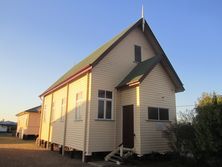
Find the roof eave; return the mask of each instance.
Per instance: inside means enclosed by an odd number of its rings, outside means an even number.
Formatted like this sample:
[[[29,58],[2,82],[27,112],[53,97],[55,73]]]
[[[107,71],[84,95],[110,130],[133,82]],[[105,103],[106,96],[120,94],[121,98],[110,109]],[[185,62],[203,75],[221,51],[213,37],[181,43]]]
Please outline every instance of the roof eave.
[[[136,81],[125,85],[117,86],[116,89],[119,90],[126,89],[127,88],[131,88],[139,85],[141,83],[138,81]]]
[[[88,72],[93,68],[91,67],[93,66],[89,65],[85,67],[70,77],[57,85],[52,88],[48,90],[47,90],[40,95],[39,96],[40,98],[49,94],[63,87],[67,84],[73,81],[77,78],[81,76],[82,75],[83,75]]]
[[[21,112],[15,115],[17,116],[17,117],[28,113],[24,111],[22,112]]]
[[[151,37],[153,41],[152,42],[153,45],[157,45],[152,47],[154,48],[153,49],[157,51],[158,49],[159,51],[160,52],[156,54],[160,54],[162,57],[163,58],[161,62],[164,61],[166,62],[169,67],[168,67],[170,70],[172,74],[172,75],[176,76],[174,78],[178,84],[179,85],[178,88],[179,86],[178,92],[181,92],[185,90],[183,86],[183,84],[175,70],[172,65],[165,53],[157,39],[151,29],[147,22],[145,20],[145,27],[148,27],[144,29],[148,31],[146,35],[147,35],[147,37],[149,40],[148,34],[152,34],[151,35]]]
[[[121,42],[134,28],[139,26],[142,22],[142,19],[139,19],[136,23],[129,28],[120,38],[116,41],[103,53],[102,54],[99,58],[95,60],[92,64],[93,67],[99,63],[104,57],[105,56],[117,45],[120,43],[118,42]]]

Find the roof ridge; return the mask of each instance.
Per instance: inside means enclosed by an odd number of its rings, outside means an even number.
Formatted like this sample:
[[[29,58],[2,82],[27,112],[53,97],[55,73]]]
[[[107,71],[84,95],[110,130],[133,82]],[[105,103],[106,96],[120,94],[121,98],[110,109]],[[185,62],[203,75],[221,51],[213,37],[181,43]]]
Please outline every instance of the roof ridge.
[[[90,54],[85,58],[83,60],[76,64],[69,70],[56,81],[45,91],[39,96],[41,96],[48,93],[51,90],[70,78],[74,75],[81,71],[83,69],[87,67],[92,65],[95,66],[103,57],[106,53],[107,52],[111,50],[117,42],[121,41],[121,39],[125,37],[125,35],[137,25],[141,22],[142,19],[141,18],[138,20],[115,36],[100,47]]]

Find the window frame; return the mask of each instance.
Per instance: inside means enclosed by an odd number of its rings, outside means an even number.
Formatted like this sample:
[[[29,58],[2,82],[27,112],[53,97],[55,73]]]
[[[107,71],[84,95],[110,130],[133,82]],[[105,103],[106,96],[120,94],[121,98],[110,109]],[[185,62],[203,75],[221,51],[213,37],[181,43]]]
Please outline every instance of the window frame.
[[[56,114],[55,109],[56,111],[55,107],[56,109],[55,105],[55,101],[53,101],[52,104],[51,118],[51,122],[54,122],[55,120],[55,112]]]
[[[82,121],[82,117],[83,107],[83,93],[81,90],[79,93],[78,91],[75,95],[75,103],[74,116],[74,120],[77,121]],[[81,97],[79,100],[79,95],[81,95]],[[81,110],[77,112],[78,109],[79,109]],[[77,98],[78,95],[78,100]]]
[[[170,121],[169,116],[170,115],[169,112],[169,108],[159,107],[148,106],[148,120],[155,121]],[[149,108],[156,108],[158,113],[158,119],[150,119],[149,116]],[[160,119],[160,109],[163,109],[168,111],[168,119]]]
[[[159,114],[158,114],[160,122],[161,121],[169,121],[169,109],[168,108],[164,108],[160,107],[159,110]],[[167,110],[167,112],[168,114],[167,113],[168,119],[160,119],[160,111],[161,109],[166,110]]]
[[[100,120],[113,120],[113,101],[114,97],[113,95],[113,91],[101,89],[99,89],[98,92],[97,96],[98,98],[98,103],[97,118],[95,119]],[[99,101],[103,101],[104,102],[103,111],[103,118],[99,118]],[[110,118],[106,118],[107,111],[106,109],[107,105],[107,101],[111,102],[111,116]],[[99,91],[105,91],[105,93],[104,97],[99,97]],[[112,98],[110,98],[106,97],[106,93],[109,92],[111,92],[112,96]]]
[[[28,127],[28,117],[26,117],[25,127]]]
[[[64,98],[61,99],[60,113],[60,122],[64,122],[65,118],[65,113],[66,99]]]
[[[43,121],[45,124],[46,120],[46,113],[47,105],[45,103],[43,111]]]
[[[142,62],[142,47],[138,45],[134,45],[134,61],[135,63],[139,63]],[[138,47],[140,50],[140,55],[137,55],[137,51]],[[139,57],[136,56],[140,56],[140,60],[135,59]]]
[[[159,109],[156,107],[148,107],[148,118],[150,120],[159,120]],[[157,110],[157,119],[151,118],[150,117],[151,114],[150,113],[151,111],[149,109],[153,109]],[[155,115],[156,117],[156,112]]]

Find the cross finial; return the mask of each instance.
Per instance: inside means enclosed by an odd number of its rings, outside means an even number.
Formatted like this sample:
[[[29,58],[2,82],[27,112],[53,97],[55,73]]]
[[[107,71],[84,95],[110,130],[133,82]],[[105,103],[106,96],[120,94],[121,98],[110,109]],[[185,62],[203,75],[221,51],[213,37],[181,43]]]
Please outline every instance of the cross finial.
[[[142,4],[141,18],[144,18],[144,9]]]
[[[141,19],[142,17],[142,30],[144,33],[145,24],[144,13],[144,9],[142,4]]]

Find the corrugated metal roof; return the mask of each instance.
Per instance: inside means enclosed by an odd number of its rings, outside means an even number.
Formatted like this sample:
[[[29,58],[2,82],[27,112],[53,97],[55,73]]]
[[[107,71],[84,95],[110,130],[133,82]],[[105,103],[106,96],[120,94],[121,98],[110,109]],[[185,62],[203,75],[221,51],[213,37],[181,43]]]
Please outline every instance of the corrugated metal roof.
[[[18,124],[16,122],[8,121],[0,121],[0,125],[9,126],[14,126]]]
[[[40,106],[34,107],[24,111],[25,112],[38,112],[41,108],[41,104]]]
[[[42,105],[38,106],[28,109],[17,114],[15,115],[17,116],[22,115],[28,112],[37,112],[35,113],[39,112],[40,108],[41,110],[41,106]]]

